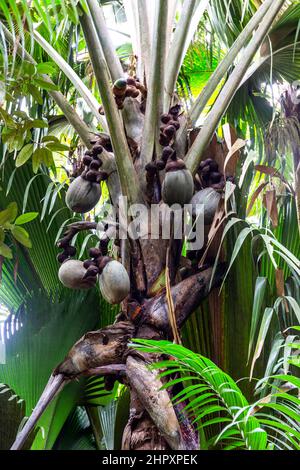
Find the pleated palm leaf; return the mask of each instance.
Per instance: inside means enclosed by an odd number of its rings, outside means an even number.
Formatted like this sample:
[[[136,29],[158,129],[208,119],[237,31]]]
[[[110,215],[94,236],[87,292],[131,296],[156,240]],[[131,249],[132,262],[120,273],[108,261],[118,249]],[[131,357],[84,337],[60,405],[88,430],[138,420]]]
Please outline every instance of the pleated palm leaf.
[[[14,441],[16,435],[21,422],[25,419],[25,402],[18,397],[8,386],[4,384],[0,384],[0,426],[1,430],[0,437],[0,450],[8,450],[11,446]],[[28,440],[28,442],[25,447],[28,449],[33,441],[34,435]]]
[[[89,419],[83,407],[76,407],[69,416],[64,425],[53,446],[53,450],[96,450],[95,442],[91,428]]]
[[[98,326],[101,313],[101,309],[97,292],[79,292],[47,297],[44,292],[36,293],[31,297],[27,297],[24,303],[17,313],[8,319],[5,326],[6,364],[0,366],[0,381],[9,384],[20,397],[26,402],[26,416],[30,414],[47,382],[52,370],[64,357],[73,344],[77,340],[86,332]],[[51,448],[60,430],[68,416],[80,397],[82,386],[78,383],[70,383],[49,408],[39,422],[39,426],[43,427],[45,431],[39,433],[34,443],[34,448]]]
[[[226,450],[241,449],[255,450],[280,449],[298,450],[300,445],[299,420],[299,410],[300,400],[298,395],[300,383],[299,378],[292,375],[278,375],[271,377],[279,382],[274,392],[266,399],[261,399],[250,405],[233,379],[219,368],[210,360],[187,349],[182,346],[165,341],[136,340],[131,346],[139,350],[167,355],[171,358],[150,366],[162,370],[160,377],[171,376],[171,380],[166,384],[164,388],[180,383],[184,385],[183,390],[176,394],[172,400],[176,403],[185,403],[185,409],[192,417],[200,432],[200,445],[210,449],[222,448]],[[282,388],[285,382],[291,385],[297,394],[289,393],[290,389]],[[266,377],[259,382],[268,381],[270,377]],[[215,435],[215,426],[220,428]]]

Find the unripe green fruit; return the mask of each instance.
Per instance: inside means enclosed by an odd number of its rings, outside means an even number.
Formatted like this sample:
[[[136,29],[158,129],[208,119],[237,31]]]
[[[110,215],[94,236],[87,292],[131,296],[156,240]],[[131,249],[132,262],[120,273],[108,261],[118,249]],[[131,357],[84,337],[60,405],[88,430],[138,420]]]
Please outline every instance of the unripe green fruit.
[[[127,272],[123,265],[119,261],[113,260],[108,262],[104,268],[101,275],[99,277],[99,284],[101,293],[106,301],[111,304],[117,304],[124,300],[128,295],[130,291],[130,280]]]
[[[179,169],[181,170],[170,171],[166,173],[162,188],[162,197],[164,202],[170,206],[174,204],[178,204],[182,206],[188,203],[192,197],[194,190],[194,185],[193,178],[189,170],[185,169]]]
[[[72,182],[67,191],[65,201],[69,209],[75,212],[80,213],[84,213],[88,212],[94,208],[99,201],[101,196],[101,189],[99,184],[90,182],[79,176]]]
[[[198,191],[193,197],[190,202],[192,205],[192,214],[194,217],[198,216],[203,210],[204,218],[204,224],[209,226],[212,222],[220,200],[222,196],[218,192],[211,188],[205,188],[205,189]]]
[[[63,263],[60,268],[58,274],[59,279],[64,286],[68,288],[75,289],[88,289],[94,286],[97,278],[91,279],[83,279],[87,271],[84,267],[82,262],[78,260],[68,260]]]

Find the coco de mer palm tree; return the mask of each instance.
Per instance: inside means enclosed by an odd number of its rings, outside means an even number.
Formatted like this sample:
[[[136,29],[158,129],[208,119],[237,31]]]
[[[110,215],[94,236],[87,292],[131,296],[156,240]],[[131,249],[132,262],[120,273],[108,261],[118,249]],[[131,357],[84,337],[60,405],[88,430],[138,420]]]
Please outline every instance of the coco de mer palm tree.
[[[120,196],[126,197],[129,205],[140,204],[150,209],[153,204],[184,205],[208,189],[212,192],[204,206],[209,206],[206,215],[206,234],[225,211],[224,189],[227,181],[232,182],[234,177],[232,165],[224,168],[226,157],[240,148],[228,148],[222,154],[203,157],[218,125],[256,53],[285,2],[281,0],[264,2],[239,36],[188,114],[184,110],[174,90],[186,45],[186,33],[194,16],[204,12],[208,5],[207,1],[185,1],[177,27],[170,42],[172,18],[172,1],[157,0],[151,39],[145,1],[139,1],[137,15],[140,34],[135,65],[125,74],[111,43],[101,8],[96,0],[87,0],[88,10],[78,5],[79,18],[101,97],[104,115],[95,113],[95,102],[89,91],[80,84],[75,73],[58,57],[59,65],[85,99],[103,127],[103,132],[95,133],[80,119],[61,92],[50,90],[51,96],[80,137],[86,147],[81,174],[73,181],[67,193],[66,204],[75,212],[84,213],[94,207],[101,197],[99,182],[106,181],[113,206],[118,207]],[[197,433],[180,407],[171,405],[172,391],[161,390],[162,383],[148,366],[161,357],[131,350],[128,346],[132,338],[155,339],[171,339],[180,343],[180,329],[210,291],[222,279],[223,269],[221,264],[212,277],[212,267],[206,248],[190,254],[190,261],[183,263],[181,255],[185,239],[175,239],[173,232],[170,238],[122,238],[117,235],[114,241],[119,247],[113,260],[108,247],[110,226],[105,227],[106,234],[90,252],[90,258],[82,262],[71,259],[77,256],[70,240],[81,231],[98,229],[96,223],[84,221],[69,226],[59,242],[60,279],[67,286],[73,288],[92,288],[98,282],[105,298],[112,303],[121,302],[120,312],[114,324],[95,332],[88,333],[75,344],[64,361],[57,366],[34,412],[18,436],[13,449],[20,448],[37,420],[49,402],[65,382],[84,374],[100,374],[126,384],[131,391],[130,418],[124,432],[123,449],[195,449],[198,445]],[[229,68],[238,51],[245,46],[244,53],[227,80],[200,130],[194,133],[194,141],[190,136],[203,107]],[[54,59],[55,51],[34,31],[34,38]],[[16,44],[17,52],[29,62],[35,62],[21,44]],[[8,43],[13,43],[14,37],[4,24],[3,31]],[[210,206],[211,199],[217,199],[219,205]],[[51,85],[51,80],[45,75],[43,79]],[[173,214],[170,225],[174,228]]]

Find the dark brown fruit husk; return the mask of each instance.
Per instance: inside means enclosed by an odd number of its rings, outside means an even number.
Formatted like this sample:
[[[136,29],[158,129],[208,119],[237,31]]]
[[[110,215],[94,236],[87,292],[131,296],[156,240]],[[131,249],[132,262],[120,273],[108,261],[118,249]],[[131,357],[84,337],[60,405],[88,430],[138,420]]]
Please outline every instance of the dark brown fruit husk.
[[[93,152],[93,156],[96,156],[102,153],[103,152],[103,148],[102,145],[98,144],[95,144],[92,150]]]
[[[210,182],[214,184],[217,183],[219,183],[221,179],[222,175],[218,172],[211,172],[210,175]]]
[[[100,248],[102,252],[102,253],[106,255],[108,247],[109,241],[110,241],[108,237],[106,238],[104,238],[100,240]]]
[[[179,159],[180,160],[173,161],[169,161],[166,166],[166,172],[175,171],[179,170],[184,169],[186,168],[185,164],[183,160]]]
[[[172,116],[169,114],[166,113],[162,115],[161,118],[161,122],[165,124],[168,124],[171,119],[172,121]]]
[[[128,77],[127,80],[127,84],[131,86],[136,87],[136,80],[134,78],[130,77]]]
[[[202,169],[201,174],[203,176],[204,176],[210,173],[210,169],[209,165],[207,165]]]
[[[96,266],[90,266],[87,270],[87,272],[85,276],[86,277],[93,277],[97,276],[99,272],[99,268]]]
[[[137,98],[139,95],[140,94],[138,90],[136,88],[133,93],[132,91],[132,96],[133,98]]]
[[[222,190],[224,187],[224,182],[219,182],[221,183],[212,184],[210,187],[217,190]]]
[[[168,135],[166,136],[172,138],[175,134],[176,133],[176,129],[173,125],[169,125],[165,127],[164,131],[165,135]]]
[[[209,165],[212,172],[218,172],[218,163],[214,160],[210,162]]]
[[[138,90],[136,90],[136,88],[132,86],[127,86],[127,88],[125,94],[126,97],[136,97],[136,93],[139,94]]]
[[[167,124],[174,126],[177,131],[180,127],[180,123],[178,121],[172,120]]]
[[[98,160],[92,160],[92,162],[90,164],[90,169],[93,170],[99,170],[100,166],[101,166],[101,162]]]
[[[172,107],[171,107],[169,111],[169,112],[172,116],[177,117],[181,109],[181,105],[176,105]]]
[[[174,154],[175,152],[173,148],[169,146],[168,146],[164,148],[162,152],[162,157],[161,157],[164,161],[166,160]]]
[[[164,146],[168,146],[170,142],[171,139],[167,136],[164,134],[160,134],[159,141],[160,145]]]
[[[155,163],[151,162],[150,162],[146,164],[145,169],[149,174],[155,174],[156,172],[156,167]]]
[[[65,252],[70,256],[75,256],[76,254],[76,248],[73,246],[68,246],[67,248],[66,246]]]
[[[94,247],[89,250],[89,254],[91,258],[97,258],[102,255],[102,253],[100,249],[96,247]]]
[[[86,175],[86,177],[87,181],[92,182],[96,182],[97,180],[98,172],[97,172],[93,170],[89,170]]]
[[[158,160],[156,163],[156,168],[157,166],[158,171],[160,171],[164,169],[166,165],[166,162],[162,160]]]
[[[118,88],[117,86],[113,86],[113,93],[115,97],[122,97],[124,96],[126,91],[126,87],[124,88]]]
[[[95,266],[95,261],[91,260],[85,260],[83,264],[83,266],[86,270],[87,269],[91,266]]]
[[[105,256],[100,259],[99,258],[98,265],[100,272],[103,270],[107,263],[111,261],[111,258],[109,256]]]
[[[66,252],[62,252],[57,255],[57,260],[59,263],[63,263],[68,257],[69,256],[64,253]]]
[[[109,137],[107,136],[101,136],[100,140],[101,144],[105,150],[109,151],[107,152],[111,152],[113,151],[111,141]]]
[[[93,158],[87,155],[86,154],[83,158],[83,164],[87,166],[89,166],[93,160]]]
[[[69,246],[70,241],[68,237],[65,237],[61,239],[57,242],[57,247],[61,248],[65,248],[65,247]]]
[[[99,171],[98,173],[97,171],[97,178],[96,180],[99,184],[99,182],[104,181],[108,179],[109,175],[107,172],[103,171]]]

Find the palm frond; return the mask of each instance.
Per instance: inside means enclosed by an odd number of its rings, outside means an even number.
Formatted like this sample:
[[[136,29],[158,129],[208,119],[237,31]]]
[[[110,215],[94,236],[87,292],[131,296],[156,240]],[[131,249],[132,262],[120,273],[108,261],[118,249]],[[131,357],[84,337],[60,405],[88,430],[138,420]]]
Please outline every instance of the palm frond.
[[[231,377],[226,374],[211,361],[203,356],[198,355],[183,347],[166,341],[135,340],[133,347],[144,351],[171,356],[171,360],[160,362],[154,366],[159,369],[166,367],[167,371],[163,372],[163,377],[180,371],[180,379],[170,380],[164,387],[168,388],[178,382],[190,384],[180,392],[176,394],[173,399],[176,403],[189,400],[189,404],[185,406],[185,410],[189,412],[190,416],[194,416],[194,421],[200,428],[216,423],[221,424],[221,431],[211,441],[212,447],[222,442],[222,446],[242,447],[250,450],[262,450],[267,448],[267,434],[260,426],[259,421],[254,417],[247,414],[249,404],[239,388]],[[238,437],[231,442],[229,440],[233,435]]]
[[[42,292],[26,299],[24,304],[15,315],[11,315],[6,322],[4,330],[6,347],[6,364],[0,366],[0,381],[9,384],[26,403],[26,415],[29,415],[37,402],[52,370],[64,357],[72,345],[77,340],[87,331],[94,328],[98,323],[101,312],[98,305],[99,300],[97,292],[79,292],[53,296],[49,298]],[[33,445],[34,448],[51,448],[55,441],[58,433],[72,409],[79,399],[81,387],[79,383],[73,383],[68,385],[60,395],[52,404],[40,420],[39,425],[44,428],[44,436],[39,432]]]

